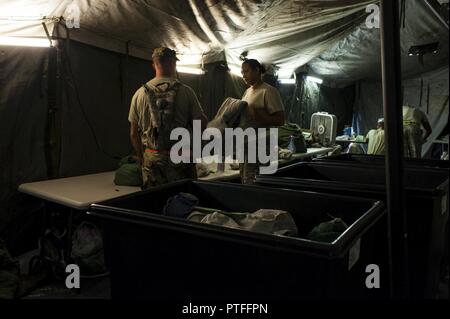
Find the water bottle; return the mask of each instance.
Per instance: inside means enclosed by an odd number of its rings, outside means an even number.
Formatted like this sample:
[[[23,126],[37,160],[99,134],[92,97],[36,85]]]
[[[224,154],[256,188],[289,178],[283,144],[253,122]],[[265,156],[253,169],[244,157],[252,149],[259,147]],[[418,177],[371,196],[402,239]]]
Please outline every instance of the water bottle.
[[[350,138],[352,134],[352,127],[351,127],[347,125],[346,124],[344,131],[344,135],[348,136]]]
[[[296,153],[296,149],[294,139],[295,138],[292,134],[289,138],[289,145],[288,143],[287,149],[291,151],[292,153]]]

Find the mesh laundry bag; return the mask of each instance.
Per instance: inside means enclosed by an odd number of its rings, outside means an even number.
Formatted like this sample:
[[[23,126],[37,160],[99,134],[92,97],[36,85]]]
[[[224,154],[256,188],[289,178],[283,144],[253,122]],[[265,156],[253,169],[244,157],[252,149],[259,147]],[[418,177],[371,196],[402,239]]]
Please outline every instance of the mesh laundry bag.
[[[106,269],[104,260],[103,241],[101,232],[96,225],[88,222],[83,222],[78,226],[73,235],[72,240],[72,248],[71,255],[73,262],[79,266],[82,275],[97,275],[105,273]]]

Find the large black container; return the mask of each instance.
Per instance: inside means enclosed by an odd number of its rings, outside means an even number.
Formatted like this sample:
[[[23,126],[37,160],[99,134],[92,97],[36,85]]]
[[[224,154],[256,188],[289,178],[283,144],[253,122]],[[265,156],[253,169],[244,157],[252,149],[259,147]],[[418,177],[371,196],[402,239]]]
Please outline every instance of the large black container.
[[[341,154],[337,155],[329,156],[314,159],[313,161],[328,162],[332,162],[350,164],[360,164],[381,165],[385,165],[385,157],[380,155],[372,155],[350,154]],[[450,162],[445,160],[418,159],[410,158],[405,158],[405,163],[406,167],[422,167],[439,168],[443,168],[450,169]]]
[[[407,167],[405,171],[406,210],[407,215],[411,296],[417,298],[434,298],[438,288],[441,264],[445,239],[445,226],[448,220],[448,174],[443,174],[442,169],[425,169],[414,167]],[[266,175],[257,176],[257,184],[301,190],[324,192],[342,195],[349,195],[382,200],[386,200],[385,174],[383,166],[355,165],[338,165],[326,162],[312,162],[295,164],[281,169],[275,174],[270,176]],[[378,236],[382,238],[387,230],[383,230]]]
[[[160,300],[177,300],[187,302],[193,300],[253,301],[272,300],[288,300],[328,298],[358,298],[379,296],[381,292],[386,293],[386,289],[366,289],[366,266],[378,262],[372,253],[379,242],[374,238],[376,225],[386,222],[386,211],[383,202],[367,199],[226,183],[181,181],[90,206],[89,213],[102,220],[104,235],[105,257],[111,272],[112,298],[148,298]],[[287,210],[293,217],[299,230],[299,238],[277,236],[196,223],[161,215],[162,210],[168,198],[181,192],[188,192],[198,197],[200,206],[232,211],[252,212],[262,208]],[[302,239],[315,225],[330,219],[327,214],[342,218],[350,226],[334,243],[323,243]]]

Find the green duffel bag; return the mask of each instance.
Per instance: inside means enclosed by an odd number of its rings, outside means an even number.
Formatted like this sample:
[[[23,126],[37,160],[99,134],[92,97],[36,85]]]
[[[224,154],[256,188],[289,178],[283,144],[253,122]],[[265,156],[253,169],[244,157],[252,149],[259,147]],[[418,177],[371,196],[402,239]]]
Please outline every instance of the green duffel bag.
[[[348,227],[346,223],[342,219],[338,218],[335,218],[329,221],[320,223],[318,226],[314,227],[312,231],[308,235],[308,239],[315,241],[331,243],[339,237]]]
[[[293,123],[286,123],[285,125],[278,127],[278,143],[279,147],[283,148],[287,148],[289,144],[289,140],[290,136],[294,136],[294,142],[296,149],[296,153],[306,153],[307,149],[305,140],[303,136],[301,128],[297,124]]]
[[[124,157],[119,163],[120,167],[116,170],[115,175],[114,183],[117,185],[126,186],[142,186],[143,183],[141,167],[133,160],[131,156]]]

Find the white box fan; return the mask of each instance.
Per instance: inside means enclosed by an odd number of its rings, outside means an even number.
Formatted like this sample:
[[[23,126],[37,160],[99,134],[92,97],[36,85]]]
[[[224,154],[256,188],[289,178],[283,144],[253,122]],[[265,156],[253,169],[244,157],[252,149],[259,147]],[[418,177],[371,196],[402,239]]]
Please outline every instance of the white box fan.
[[[335,115],[329,114],[326,112],[316,112],[311,117],[311,122],[310,129],[313,135],[317,142],[324,146],[331,146],[335,144],[336,137],[337,133],[337,118]]]

